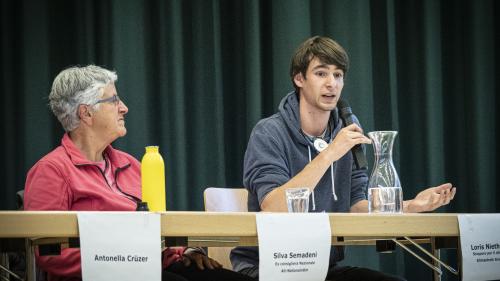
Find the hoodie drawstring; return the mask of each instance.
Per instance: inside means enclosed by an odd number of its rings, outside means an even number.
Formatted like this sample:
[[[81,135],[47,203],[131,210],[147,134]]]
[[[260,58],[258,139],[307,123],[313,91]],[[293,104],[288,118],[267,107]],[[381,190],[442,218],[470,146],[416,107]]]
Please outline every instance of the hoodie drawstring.
[[[330,171],[332,187],[332,192],[334,199],[335,202],[336,200],[337,202],[338,198],[335,191],[334,175],[333,166],[333,162],[330,167]],[[312,201],[313,205],[312,206],[312,210],[316,210],[314,192],[314,188],[311,193],[312,197]],[[311,152],[310,146],[308,144],[308,150],[309,162],[311,162],[312,161]]]
[[[334,170],[333,165],[333,163],[332,163],[330,168],[331,172],[331,176],[332,190],[333,198],[334,196],[334,201],[337,201],[338,200],[335,190],[334,175],[333,168]]]
[[[312,189],[311,192],[312,197],[312,201],[313,205],[312,206],[312,210],[314,211],[316,210],[315,201],[314,193],[314,189]],[[311,157],[311,153],[310,146],[308,146],[309,164],[310,163],[312,158]]]

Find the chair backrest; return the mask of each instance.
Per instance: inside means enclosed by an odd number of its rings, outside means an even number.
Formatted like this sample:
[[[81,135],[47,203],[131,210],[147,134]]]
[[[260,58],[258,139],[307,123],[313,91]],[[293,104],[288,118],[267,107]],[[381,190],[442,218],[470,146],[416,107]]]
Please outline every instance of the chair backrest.
[[[248,210],[247,203],[248,193],[246,189],[242,188],[222,188],[210,187],[205,189],[204,193],[204,197],[205,211],[220,212],[247,212]]]
[[[16,192],[16,205],[19,211],[20,210],[24,210],[24,189],[23,189]]]
[[[204,194],[205,211],[220,212],[247,212],[248,210],[247,202],[248,194],[247,190],[243,188],[222,188],[210,187],[205,189]],[[235,247],[208,247],[208,255],[222,264],[225,269],[233,269],[229,257],[230,251]]]

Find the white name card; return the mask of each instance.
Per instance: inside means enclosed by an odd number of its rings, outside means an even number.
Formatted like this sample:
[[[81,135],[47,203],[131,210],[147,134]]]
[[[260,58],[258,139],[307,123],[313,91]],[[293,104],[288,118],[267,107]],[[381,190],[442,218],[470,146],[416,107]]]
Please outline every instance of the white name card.
[[[331,230],[328,215],[324,213],[259,213],[256,217],[257,228],[259,244],[259,281],[301,281],[305,280],[312,281],[324,281],[328,272],[331,242]]]
[[[146,212],[78,212],[78,220],[80,239],[82,274],[83,280],[100,281],[119,280],[126,281],[146,280],[161,281],[161,238],[160,215]]]
[[[464,281],[470,281],[495,280],[500,279],[500,214],[464,214],[458,216],[462,257],[462,275]]]

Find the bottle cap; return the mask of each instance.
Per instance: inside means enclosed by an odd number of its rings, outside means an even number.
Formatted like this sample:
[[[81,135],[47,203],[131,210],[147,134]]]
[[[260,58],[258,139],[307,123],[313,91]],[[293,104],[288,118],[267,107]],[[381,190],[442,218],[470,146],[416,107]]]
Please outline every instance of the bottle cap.
[[[158,152],[159,150],[159,146],[146,146],[145,148],[146,152]]]

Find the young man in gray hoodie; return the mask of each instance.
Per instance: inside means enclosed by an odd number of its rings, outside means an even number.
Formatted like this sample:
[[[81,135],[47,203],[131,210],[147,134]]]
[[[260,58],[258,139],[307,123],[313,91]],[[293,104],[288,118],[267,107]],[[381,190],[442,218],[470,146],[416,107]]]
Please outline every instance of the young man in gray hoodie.
[[[244,186],[249,190],[248,207],[249,211],[287,212],[285,193],[286,188],[307,186],[312,189],[310,212],[367,212],[366,188],[368,180],[366,169],[356,169],[350,149],[357,144],[371,144],[370,140],[364,135],[358,121],[346,127],[339,117],[337,106],[344,84],[344,77],[349,67],[348,55],[340,45],[330,38],[315,36],[302,43],[293,56],[290,69],[290,76],[296,90],[284,96],[279,106],[279,111],[270,117],[260,120],[252,131],[244,158]],[[343,259],[343,247],[332,247],[330,255],[330,267],[327,280],[405,280],[400,278],[365,268],[336,266],[337,262]],[[404,201],[403,206],[404,212],[416,212],[431,211],[450,202],[457,190],[448,183],[435,187],[429,188],[421,192],[412,200]],[[258,278],[259,253],[257,247],[238,247],[231,252],[231,260],[235,270]],[[317,150],[313,142],[318,139],[324,140],[328,145],[324,150]]]

